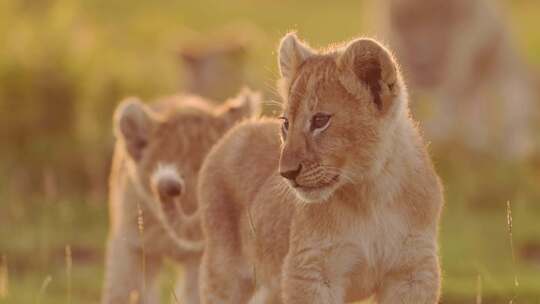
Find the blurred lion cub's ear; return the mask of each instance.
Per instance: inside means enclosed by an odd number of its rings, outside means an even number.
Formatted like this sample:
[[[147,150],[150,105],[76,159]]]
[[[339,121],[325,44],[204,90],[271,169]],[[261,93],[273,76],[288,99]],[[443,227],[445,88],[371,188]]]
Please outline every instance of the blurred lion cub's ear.
[[[397,96],[398,91],[398,67],[389,51],[379,43],[371,39],[361,38],[352,41],[347,45],[338,59],[338,65],[344,72],[344,76],[342,82],[349,92],[353,94],[359,94],[362,88],[369,87],[374,103],[381,112],[386,112],[391,105],[393,99]]]
[[[236,98],[240,107],[246,109],[249,114],[253,116],[257,116],[261,114],[262,108],[262,92],[252,90],[248,87],[244,87],[240,92]]]
[[[143,151],[147,145],[150,135],[155,123],[155,121],[149,109],[137,98],[131,97],[121,102],[117,107],[115,111],[113,120],[114,128],[114,132],[118,139],[122,140],[129,155],[136,161],[141,159]]]
[[[219,112],[223,113],[224,117],[232,122],[234,122],[242,118],[255,117],[261,114],[262,110],[262,95],[260,92],[252,90],[245,86],[238,94],[237,96],[228,100],[219,111]]]
[[[282,77],[290,80],[294,75],[299,67],[305,60],[314,55],[314,51],[306,44],[298,39],[296,33],[292,32],[285,35],[282,39],[279,46],[278,53],[278,62],[280,73]]]

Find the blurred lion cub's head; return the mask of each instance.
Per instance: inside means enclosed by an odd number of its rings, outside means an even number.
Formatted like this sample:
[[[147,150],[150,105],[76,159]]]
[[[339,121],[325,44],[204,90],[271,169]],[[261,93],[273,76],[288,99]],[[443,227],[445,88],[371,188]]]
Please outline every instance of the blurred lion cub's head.
[[[119,142],[128,156],[128,170],[138,189],[139,195],[148,200],[155,194],[162,202],[171,201],[174,197],[182,196],[183,207],[193,210],[196,206],[195,195],[195,187],[197,182],[198,172],[207,153],[214,143],[231,127],[240,120],[247,118],[260,111],[261,102],[259,94],[246,89],[235,98],[230,99],[220,106],[213,106],[201,98],[194,96],[182,96],[164,100],[150,106],[144,104],[135,98],[130,98],[124,101],[118,106],[114,115],[114,129]]]
[[[407,113],[405,90],[396,62],[387,49],[374,40],[361,38],[326,52],[315,52],[292,33],[285,36],[281,43],[279,53],[279,64],[282,77],[281,84],[281,92],[286,103],[281,132],[283,144],[280,162],[280,174],[287,179],[289,184],[301,200],[307,202],[318,202],[325,201],[342,185],[348,182],[355,183],[361,179],[379,172],[389,154],[387,150],[387,133],[392,132],[401,121],[406,121]]]

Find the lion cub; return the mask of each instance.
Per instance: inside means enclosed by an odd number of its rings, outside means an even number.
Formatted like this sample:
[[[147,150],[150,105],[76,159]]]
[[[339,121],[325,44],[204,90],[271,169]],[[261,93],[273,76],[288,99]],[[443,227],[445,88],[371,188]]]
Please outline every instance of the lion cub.
[[[316,52],[298,40],[295,34],[288,34],[281,40],[279,59],[285,105],[281,120],[271,119],[246,122],[232,129],[213,147],[201,169],[198,191],[202,226],[206,244],[201,266],[201,295],[203,303],[338,303],[361,300],[374,295],[378,303],[436,303],[439,297],[440,276],[437,243],[438,222],[443,201],[441,185],[414,122],[409,115],[406,89],[394,58],[383,46],[371,39],[359,39],[325,52]]]
[[[179,218],[180,211],[193,212],[197,205],[195,188],[200,167],[211,146],[234,124],[258,111],[260,104],[260,95],[245,91],[237,97],[219,106],[212,106],[203,99],[193,96],[182,96],[166,99],[148,106],[134,98],[126,100],[118,106],[114,115],[114,130],[117,138],[110,178],[110,216],[111,224],[107,249],[105,282],[102,303],[157,303],[156,280],[163,258],[168,257],[184,263],[184,303],[198,304],[198,266],[202,247],[199,243],[201,235],[198,219],[190,223],[174,223],[171,219]],[[177,210],[172,200],[181,200],[181,210]],[[163,202],[164,206],[159,205],[158,201]]]

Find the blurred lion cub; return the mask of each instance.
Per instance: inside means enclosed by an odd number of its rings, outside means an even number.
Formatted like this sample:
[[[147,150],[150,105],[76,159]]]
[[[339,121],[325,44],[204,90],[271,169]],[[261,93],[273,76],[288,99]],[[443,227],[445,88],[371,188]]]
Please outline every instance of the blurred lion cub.
[[[203,303],[340,303],[361,300],[374,295],[378,303],[434,304],[438,302],[440,281],[437,242],[438,223],[443,200],[441,185],[415,124],[409,114],[406,89],[394,58],[386,49],[374,40],[361,38],[325,52],[314,51],[296,38],[295,34],[288,34],[280,41],[279,60],[285,105],[282,119],[266,119],[245,122],[232,129],[213,147],[201,169],[198,191],[202,226],[206,244],[201,266],[201,299]]]
[[[260,95],[247,91],[219,106],[212,106],[203,99],[193,96],[183,96],[172,98],[147,106],[135,98],[126,100],[118,106],[114,115],[114,130],[117,138],[110,178],[110,216],[111,224],[107,249],[105,282],[102,303],[158,303],[156,280],[163,258],[168,257],[183,263],[184,273],[183,303],[194,304],[199,303],[198,290],[198,275],[199,261],[202,249],[199,220],[178,223],[177,219],[185,220],[180,214],[193,212],[197,206],[195,186],[197,182],[199,169],[210,147],[234,124],[258,111],[260,104]],[[180,205],[171,204],[173,200],[180,201]]]

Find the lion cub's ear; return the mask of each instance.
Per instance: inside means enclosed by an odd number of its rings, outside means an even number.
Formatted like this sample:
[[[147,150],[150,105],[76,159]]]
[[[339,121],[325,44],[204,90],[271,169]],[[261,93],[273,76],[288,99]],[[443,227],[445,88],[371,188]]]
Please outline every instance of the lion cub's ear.
[[[392,56],[387,49],[377,42],[371,39],[362,38],[353,41],[348,44],[338,59],[338,65],[343,71],[342,83],[347,89],[351,93],[361,96],[363,91],[367,87],[371,94],[377,109],[384,113],[389,109],[398,93],[398,68]]]
[[[122,140],[129,155],[136,161],[141,159],[143,151],[146,147],[150,138],[150,135],[155,125],[155,121],[149,110],[139,99],[131,97],[121,102],[117,107],[114,114],[113,122],[115,135],[121,140]]]
[[[245,86],[239,93],[236,97],[229,99],[223,106],[222,114],[230,123],[234,123],[244,118],[253,117],[260,115],[262,108],[262,95],[260,92],[252,90]]]
[[[262,96],[261,92],[252,90],[248,87],[244,87],[235,98],[236,102],[236,106],[244,110],[248,116],[256,116],[261,114],[262,108]]]
[[[280,43],[278,54],[278,63],[280,71],[281,76],[286,79],[291,80],[294,76],[300,66],[305,60],[314,55],[314,51],[306,44],[302,42],[297,38],[296,33],[292,32],[285,35],[282,39]]]

